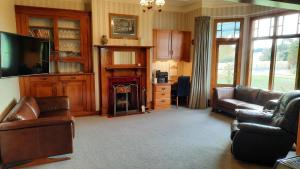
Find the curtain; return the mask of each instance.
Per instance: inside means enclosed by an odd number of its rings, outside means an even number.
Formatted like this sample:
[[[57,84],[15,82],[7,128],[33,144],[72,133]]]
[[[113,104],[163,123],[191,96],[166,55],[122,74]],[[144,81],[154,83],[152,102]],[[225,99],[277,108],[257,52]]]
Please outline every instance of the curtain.
[[[193,65],[192,74],[191,87],[190,102],[189,107],[193,109],[204,109],[208,107],[209,92],[210,88],[209,85],[210,85],[209,81],[210,67],[210,53],[211,49],[210,36],[210,17],[206,16],[203,16],[195,18],[195,22],[194,53]]]

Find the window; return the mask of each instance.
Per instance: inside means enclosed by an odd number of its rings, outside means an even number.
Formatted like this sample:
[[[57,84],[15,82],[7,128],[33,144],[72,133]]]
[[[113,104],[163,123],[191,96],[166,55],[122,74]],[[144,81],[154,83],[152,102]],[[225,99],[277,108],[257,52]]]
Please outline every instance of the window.
[[[252,87],[271,90],[279,91],[284,92],[295,89],[296,85],[296,80],[298,69],[299,48],[300,28],[300,14],[297,13],[295,14],[277,15],[264,18],[260,18],[252,20],[252,46],[251,69],[250,69],[248,82]]]
[[[232,44],[220,44],[218,47],[219,51],[218,58],[218,66],[217,73],[218,71],[217,78],[217,84],[234,84],[234,73],[235,67],[236,49],[236,44],[234,43]]]
[[[239,38],[240,34],[240,22],[221,22],[217,24],[217,38]]]
[[[213,88],[219,86],[233,86],[239,83],[239,74],[240,66],[239,53],[241,53],[241,47],[240,43],[242,34],[243,19],[216,19],[215,22],[215,38],[213,43],[214,47],[212,63],[212,82],[211,87]]]
[[[268,89],[269,83],[270,66],[271,60],[271,54],[272,40],[257,40],[253,42],[253,47],[252,72],[251,85],[254,87],[264,89]]]

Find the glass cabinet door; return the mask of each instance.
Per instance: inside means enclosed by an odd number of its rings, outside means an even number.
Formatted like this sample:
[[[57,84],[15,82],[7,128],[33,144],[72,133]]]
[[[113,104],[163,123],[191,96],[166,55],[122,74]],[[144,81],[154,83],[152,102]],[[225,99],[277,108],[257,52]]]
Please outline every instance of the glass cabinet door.
[[[29,17],[28,24],[29,24],[28,35],[33,37],[45,39],[45,40],[50,41],[50,73],[55,72],[55,60],[56,54],[55,50],[54,37],[54,19],[50,18],[38,17]]]
[[[61,73],[68,73],[72,72],[74,73],[83,72],[83,65],[81,62],[82,56],[81,35],[80,20],[64,19],[58,19],[58,34],[59,54],[58,71]]]
[[[72,57],[81,57],[81,49],[80,24],[80,20],[75,20],[59,19],[58,22],[58,28],[59,48],[59,55],[61,58]]]

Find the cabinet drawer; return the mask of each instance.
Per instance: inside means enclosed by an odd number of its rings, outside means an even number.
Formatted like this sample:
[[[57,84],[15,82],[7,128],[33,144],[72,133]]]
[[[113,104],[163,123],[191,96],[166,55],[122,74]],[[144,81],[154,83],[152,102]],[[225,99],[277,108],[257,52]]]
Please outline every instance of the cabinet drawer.
[[[163,109],[167,109],[171,107],[170,103],[169,105],[154,105],[154,109],[156,110]]]
[[[57,77],[51,76],[38,76],[36,77],[30,77],[30,81],[56,81],[57,79]]]
[[[76,75],[78,76],[73,75],[75,76],[61,76],[60,75],[59,80],[71,81],[69,80],[86,80],[86,78],[87,77],[83,76],[78,75],[80,76]]]
[[[171,97],[171,93],[169,92],[154,92],[154,99],[170,98]]]
[[[162,98],[158,99],[155,99],[154,101],[154,105],[170,105],[171,103],[171,99],[169,98]]]
[[[154,92],[159,92],[170,93],[171,91],[171,85],[155,85],[154,90]]]

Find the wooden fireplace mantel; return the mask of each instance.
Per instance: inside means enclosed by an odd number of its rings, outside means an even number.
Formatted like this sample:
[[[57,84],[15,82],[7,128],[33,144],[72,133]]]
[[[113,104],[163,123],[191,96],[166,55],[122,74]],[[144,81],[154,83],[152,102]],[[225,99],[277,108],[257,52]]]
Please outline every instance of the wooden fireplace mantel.
[[[106,68],[106,70],[110,70],[123,69],[146,69],[146,66],[131,65],[107,65]]]
[[[132,49],[142,49],[140,48],[149,49],[154,47],[152,46],[127,46],[123,45],[125,46],[121,45],[94,45],[94,47],[103,48],[108,48],[106,49],[113,48],[117,48],[121,49],[119,48],[123,49],[121,48],[125,49],[123,48]]]
[[[109,115],[110,111],[109,106],[110,106],[109,101],[109,94],[110,90],[109,83],[109,79],[116,77],[138,77],[141,79],[140,88],[141,89],[146,91],[146,96],[144,97],[146,101],[146,108],[150,109],[152,100],[152,87],[150,79],[151,77],[150,54],[150,51],[153,46],[132,46],[110,45],[95,45],[99,50],[99,83],[100,87],[99,91],[100,95],[100,113],[105,116]],[[128,65],[113,65],[113,55],[114,51],[136,51],[136,64]]]

